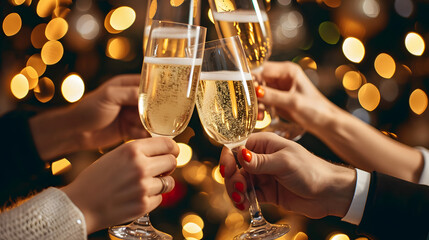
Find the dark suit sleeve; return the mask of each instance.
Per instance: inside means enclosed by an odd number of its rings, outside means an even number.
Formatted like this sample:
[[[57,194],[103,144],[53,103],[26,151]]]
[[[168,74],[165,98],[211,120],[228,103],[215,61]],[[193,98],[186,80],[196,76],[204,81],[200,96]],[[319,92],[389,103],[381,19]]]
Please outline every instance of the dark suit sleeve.
[[[359,234],[366,235],[372,239],[383,240],[403,239],[426,240],[428,236],[429,226],[429,187],[424,185],[415,184],[386,175],[374,171],[371,176],[371,181],[367,199],[362,220],[357,230]]]
[[[45,162],[41,160],[36,149],[29,125],[29,119],[37,113],[33,111],[12,111],[0,117],[0,190],[0,206],[8,205],[17,198],[26,196],[33,191],[38,191],[57,182],[57,177],[52,176],[49,170],[45,168]]]

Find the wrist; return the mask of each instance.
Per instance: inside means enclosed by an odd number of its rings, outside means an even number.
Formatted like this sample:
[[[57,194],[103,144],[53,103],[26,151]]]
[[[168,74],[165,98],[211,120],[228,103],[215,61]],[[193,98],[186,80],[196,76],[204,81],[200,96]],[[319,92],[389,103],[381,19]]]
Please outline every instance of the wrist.
[[[75,124],[73,124],[74,118],[69,115],[69,107],[67,107],[41,113],[29,119],[29,123],[37,151],[42,159],[46,161],[52,160],[66,154],[79,150],[80,146],[80,135],[79,131],[76,131]]]
[[[335,216],[343,218],[347,213],[353,198],[356,184],[356,174],[354,169],[349,168],[335,165],[333,171],[330,175],[332,179],[331,180],[326,193],[328,206],[328,215]]]

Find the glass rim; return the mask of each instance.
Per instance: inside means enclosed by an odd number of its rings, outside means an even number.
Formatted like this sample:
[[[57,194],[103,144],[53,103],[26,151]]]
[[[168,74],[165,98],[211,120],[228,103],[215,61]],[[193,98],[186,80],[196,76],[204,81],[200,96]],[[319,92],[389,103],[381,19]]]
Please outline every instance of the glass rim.
[[[158,20],[154,19],[153,18],[151,26],[152,25],[156,22],[159,23],[167,23],[172,24],[185,26],[189,26],[195,28],[201,28],[206,30],[207,32],[207,28],[203,26],[199,25],[196,25],[184,23],[177,22],[166,20]]]
[[[223,43],[221,42],[237,41],[237,40],[241,43],[240,37],[238,35],[234,35],[234,36],[223,38],[216,39],[208,41],[205,42],[205,50],[214,48],[218,45]]]

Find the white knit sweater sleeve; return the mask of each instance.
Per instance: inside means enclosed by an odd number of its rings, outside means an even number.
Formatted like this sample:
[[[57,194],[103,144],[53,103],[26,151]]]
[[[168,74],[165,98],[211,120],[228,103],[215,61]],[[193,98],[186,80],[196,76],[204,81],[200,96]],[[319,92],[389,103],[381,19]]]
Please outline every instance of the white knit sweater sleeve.
[[[85,218],[81,212],[73,203],[64,192],[56,188],[51,187],[45,190],[18,206],[0,214],[0,239],[9,240],[19,240],[23,239],[30,240],[38,240],[42,239],[49,240],[85,240],[87,239]]]

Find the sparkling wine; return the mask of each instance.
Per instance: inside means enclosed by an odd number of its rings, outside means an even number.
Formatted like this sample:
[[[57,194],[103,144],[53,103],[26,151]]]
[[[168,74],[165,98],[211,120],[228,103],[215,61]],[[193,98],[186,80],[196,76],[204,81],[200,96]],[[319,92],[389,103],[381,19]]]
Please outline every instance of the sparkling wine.
[[[141,84],[140,88],[139,102],[138,106],[141,119],[145,127],[152,135],[175,136],[181,133],[186,127],[192,115],[195,103],[196,90],[201,67],[202,59],[182,58],[169,58],[147,57],[144,60],[142,72],[142,78],[148,79],[145,85]]]
[[[253,85],[251,74],[237,71],[220,71],[216,72],[201,72],[199,87],[197,91],[197,101],[196,103],[199,116],[203,126],[207,134],[219,143],[227,145],[240,145],[241,142],[245,141],[253,130],[256,122],[257,112],[256,96]]]
[[[212,12],[215,20],[218,33],[223,37],[228,37],[236,35],[240,37],[249,65],[250,69],[253,70],[259,67],[268,59],[271,54],[272,44],[272,36],[268,17],[265,11],[243,10],[235,10],[237,11],[225,12]]]

